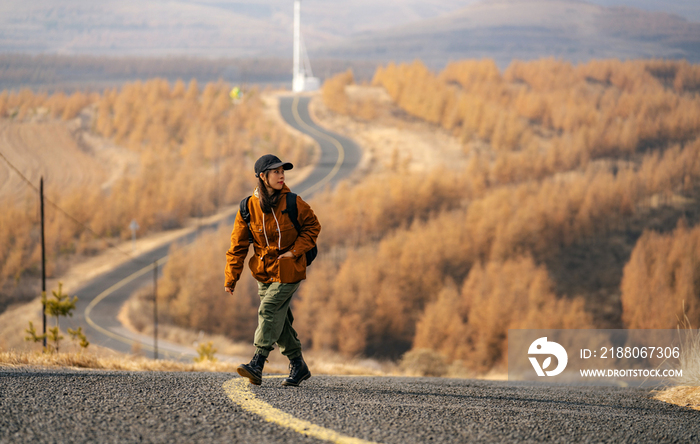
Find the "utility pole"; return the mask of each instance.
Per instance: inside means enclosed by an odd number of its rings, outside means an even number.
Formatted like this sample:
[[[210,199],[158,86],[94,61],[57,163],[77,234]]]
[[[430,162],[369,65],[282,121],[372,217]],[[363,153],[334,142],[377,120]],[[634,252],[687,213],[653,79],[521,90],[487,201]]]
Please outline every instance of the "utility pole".
[[[135,252],[136,231],[141,227],[138,224],[134,218],[130,223],[129,228],[131,229],[132,233],[132,254],[136,253]]]
[[[157,340],[158,332],[157,334],[158,328],[157,303],[157,284],[158,264],[155,260],[153,264],[154,274],[154,359],[157,360],[158,358],[158,344]]]
[[[40,208],[41,230],[42,273],[42,298],[46,293],[46,273],[45,244],[45,228],[44,207],[43,176],[41,176],[40,183]],[[46,306],[43,302],[42,317],[43,315],[43,344],[44,350],[46,350],[47,344],[46,329],[47,325],[46,310]]]
[[[220,156],[218,153],[215,159],[215,209],[217,213],[219,209],[220,195]]]

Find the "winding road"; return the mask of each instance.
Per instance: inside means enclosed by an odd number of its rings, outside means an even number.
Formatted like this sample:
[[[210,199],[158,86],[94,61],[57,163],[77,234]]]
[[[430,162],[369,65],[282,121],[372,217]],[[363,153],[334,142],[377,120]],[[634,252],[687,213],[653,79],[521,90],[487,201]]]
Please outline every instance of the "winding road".
[[[253,386],[235,374],[6,369],[0,369],[0,443],[29,442],[157,442],[180,443],[205,442],[302,443],[323,442],[345,443],[510,442],[622,442],[655,443],[700,441],[700,412],[654,400],[649,389],[610,387],[575,387],[551,384],[502,382],[438,378],[364,377],[315,376],[298,388],[281,386],[279,377],[265,377],[262,386]],[[124,330],[114,316],[133,290],[153,279],[152,262],[167,260],[168,244],[98,278],[78,291],[81,303],[77,324],[89,323],[88,336],[93,342],[120,351],[130,351],[133,340],[142,342],[142,348],[150,348],[150,338],[135,337]],[[308,98],[289,98],[281,99],[282,114],[290,124],[318,139],[323,153],[317,169],[294,190],[306,196],[347,176],[359,159],[359,150],[350,142],[315,125],[308,117]],[[160,344],[161,353],[180,359],[193,351],[170,344]],[[178,241],[192,241],[197,233],[193,233]]]

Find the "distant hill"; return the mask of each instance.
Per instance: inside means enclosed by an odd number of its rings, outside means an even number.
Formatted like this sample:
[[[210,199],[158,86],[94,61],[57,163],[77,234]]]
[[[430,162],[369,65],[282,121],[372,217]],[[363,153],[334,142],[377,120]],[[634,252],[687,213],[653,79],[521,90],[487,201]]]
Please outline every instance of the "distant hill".
[[[692,62],[700,62],[700,3],[696,0],[589,0],[590,2],[567,0],[385,0],[352,0],[330,3],[323,0],[302,0],[302,30],[315,75],[323,79],[352,67],[357,80],[370,79],[377,64],[420,58],[434,69],[441,69],[448,60],[493,57],[503,69],[513,58],[530,59],[553,56],[577,62],[595,58],[685,58]],[[79,0],[0,1],[0,89],[34,88],[75,90],[83,88],[100,89],[139,79],[162,77],[170,80],[195,78],[205,82],[221,79],[231,82],[285,85],[291,81],[292,21],[293,0],[228,1],[220,0],[102,0],[96,3]],[[609,6],[633,4],[646,10]],[[678,15],[650,11],[675,11]]]
[[[683,19],[700,22],[700,4],[696,0],[591,0],[587,3],[578,1],[504,0],[384,0],[352,0],[330,3],[323,0],[302,0],[302,30],[308,50],[325,48],[324,54],[362,58],[368,55],[381,59],[395,54],[403,58],[422,57],[427,54],[439,58],[498,53],[500,58],[517,52],[583,57],[592,50],[592,56],[622,55],[643,56],[680,56],[697,48],[698,30]],[[223,0],[102,0],[93,3],[81,0],[0,1],[0,53],[162,57],[173,56],[238,58],[243,57],[289,57],[292,49],[292,22],[293,0],[227,1]],[[605,8],[613,5],[633,6],[641,10]],[[679,15],[674,17],[661,13],[643,13],[647,11],[671,11]]]
[[[492,0],[471,5],[447,15],[381,31],[366,33],[338,44],[317,48],[311,54],[317,57],[331,56],[343,59],[372,59],[380,61],[420,59],[434,67],[440,67],[450,60],[469,58],[494,58],[502,68],[513,59],[533,59],[550,56],[578,62],[596,58],[670,58],[675,59],[684,58],[691,62],[700,62],[700,23],[690,22],[679,16],[658,12],[649,12],[627,7],[605,7],[574,0]]]
[[[12,53],[115,56],[176,56],[237,58],[249,56],[260,57],[290,57],[292,52],[293,0],[267,0],[245,1],[211,0],[103,0],[92,2],[81,0],[33,0],[24,2],[12,1],[0,2],[0,53]],[[406,0],[330,2],[318,0],[303,0],[302,5],[302,28],[307,45],[337,43],[351,34],[405,24],[447,13],[476,0],[441,0],[433,2]]]

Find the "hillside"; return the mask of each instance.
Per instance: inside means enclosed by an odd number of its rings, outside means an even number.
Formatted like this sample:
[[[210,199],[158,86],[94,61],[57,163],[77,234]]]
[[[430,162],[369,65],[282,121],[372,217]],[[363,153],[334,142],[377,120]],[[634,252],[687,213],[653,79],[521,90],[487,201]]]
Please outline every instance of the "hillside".
[[[46,185],[47,193],[67,192],[76,188],[106,188],[139,162],[136,154],[89,133],[82,125],[87,123],[95,110],[86,109],[80,116],[67,122],[59,121],[45,116],[22,122],[13,122],[8,119],[0,119],[0,141],[2,141],[2,153],[32,184],[38,184],[42,175]],[[34,200],[34,192],[4,160],[0,165],[0,200],[9,199],[23,200],[28,197]]]
[[[291,55],[293,0],[265,0],[253,2],[226,2],[218,0],[157,0],[145,2],[133,0],[108,0],[87,4],[79,0],[64,0],[58,5],[52,0],[39,0],[30,2],[3,2],[0,6],[0,52],[125,56],[160,56],[171,55],[205,57],[278,57]],[[331,9],[326,2],[304,0],[303,5],[303,30],[306,43],[335,43],[354,33],[405,24],[429,17],[434,17],[463,6],[464,1],[444,0],[429,3],[400,0],[373,2],[366,0],[336,3]]]
[[[598,58],[684,58],[690,61],[700,61],[700,23],[688,21],[682,17],[659,12],[648,12],[633,8],[605,7],[575,0],[495,0],[471,5],[444,16],[386,30],[367,33],[339,44],[318,49],[314,54],[319,57],[332,55],[339,58],[408,61],[420,59],[429,66],[442,67],[447,61],[468,58],[492,58],[504,69],[512,59],[530,60],[544,56],[551,56],[577,62]]]
[[[397,0],[378,2],[360,0],[335,4],[332,9],[319,0],[304,0],[302,8],[302,32],[315,75],[323,80],[352,67],[357,80],[369,80],[379,62],[422,60],[433,69],[441,69],[448,61],[466,58],[493,58],[502,70],[514,59],[534,59],[550,56],[576,62],[597,58],[685,58],[691,62],[700,60],[700,5],[689,0],[670,3],[657,0],[592,0],[588,2],[569,0],[443,0],[432,2]],[[48,0],[32,2],[5,2],[0,5],[0,89],[30,88],[52,91],[99,90],[137,80],[159,77],[171,81],[196,79],[200,82],[223,81],[242,84],[291,85],[292,0],[228,3],[215,0],[187,0],[142,2],[109,0],[89,5],[77,0],[62,1],[60,7]]]
[[[607,57],[664,57],[698,59],[700,6],[691,0],[668,2],[660,0],[591,0],[587,2],[571,0],[441,0],[428,2],[409,0],[335,2],[332,7],[320,0],[304,0],[302,7],[302,30],[305,44],[314,59],[320,57],[382,61],[420,59],[431,65],[444,65],[449,59],[492,57],[503,67],[513,58],[561,57],[576,61]],[[148,2],[107,0],[88,4],[79,0],[63,0],[59,5],[50,0],[37,0],[30,2],[3,2],[0,6],[0,53],[159,57],[239,58],[250,57],[260,59],[289,58],[292,50],[292,0],[265,0],[254,2],[225,2],[218,0],[157,0]],[[331,75],[321,68],[316,74],[326,77]]]

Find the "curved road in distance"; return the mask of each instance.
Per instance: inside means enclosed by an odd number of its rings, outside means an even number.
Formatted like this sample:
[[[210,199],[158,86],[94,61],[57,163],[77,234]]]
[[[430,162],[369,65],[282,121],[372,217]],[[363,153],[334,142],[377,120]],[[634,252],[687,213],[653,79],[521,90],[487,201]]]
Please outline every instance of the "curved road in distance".
[[[173,243],[190,243],[204,230],[212,230],[218,228],[218,223],[202,226],[199,231],[193,232],[144,254],[98,277],[70,295],[78,295],[79,300],[75,315],[65,323],[70,327],[83,326],[89,341],[94,344],[124,353],[131,353],[136,347],[151,354],[154,350],[152,337],[132,333],[122,326],[117,317],[119,310],[133,292],[146,285],[153,285],[154,278],[153,263],[157,260],[160,271],[167,260],[168,251]],[[280,98],[280,112],[288,124],[309,135],[319,143],[321,151],[319,162],[307,178],[295,186],[293,191],[306,198],[328,185],[334,185],[349,175],[357,165],[361,156],[361,151],[353,141],[331,132],[317,125],[311,120],[308,109],[310,97],[288,96]],[[158,357],[190,360],[197,355],[194,349],[158,340]],[[221,222],[232,226],[235,215]]]
[[[317,167],[302,183],[295,185],[293,192],[307,197],[320,190],[329,184],[335,184],[346,177],[353,171],[360,161],[361,155],[361,150],[352,140],[327,130],[315,124],[310,116],[308,107],[311,97],[289,96],[280,97],[280,111],[285,121],[291,126],[315,139],[321,147],[321,155]]]

